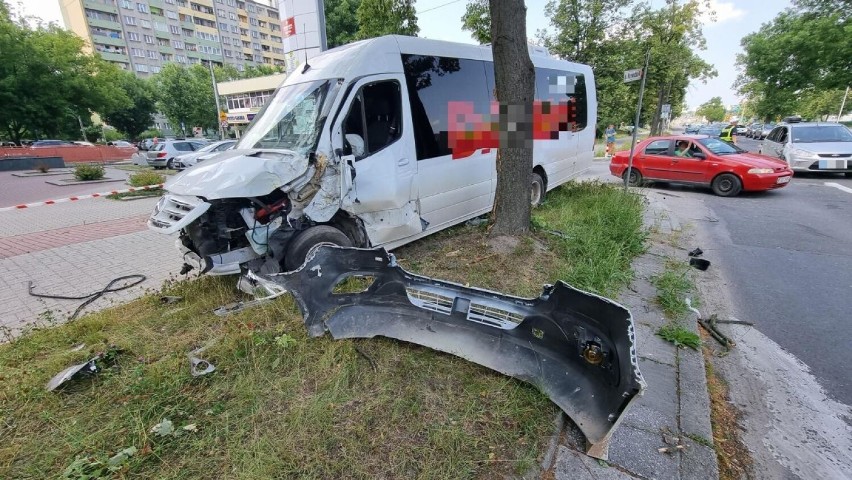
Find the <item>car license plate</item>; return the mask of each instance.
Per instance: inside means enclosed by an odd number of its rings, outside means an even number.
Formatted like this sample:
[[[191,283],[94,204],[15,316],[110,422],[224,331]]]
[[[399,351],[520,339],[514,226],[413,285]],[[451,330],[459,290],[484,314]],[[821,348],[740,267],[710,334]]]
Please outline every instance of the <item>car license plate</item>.
[[[784,184],[788,183],[791,179],[791,177],[789,176],[785,176],[783,177],[779,177],[776,182],[778,184]]]
[[[824,159],[820,159],[819,162],[819,169],[842,169],[846,168],[846,160]]]

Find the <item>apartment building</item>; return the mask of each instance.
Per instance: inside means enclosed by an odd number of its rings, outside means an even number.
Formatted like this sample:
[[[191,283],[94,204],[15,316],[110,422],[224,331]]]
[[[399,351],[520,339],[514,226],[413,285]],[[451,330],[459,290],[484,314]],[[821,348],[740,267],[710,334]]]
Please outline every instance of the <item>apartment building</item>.
[[[159,72],[164,64],[170,62],[187,65],[211,61],[215,64],[231,64],[241,71],[248,66],[263,64],[285,66],[284,46],[277,0],[58,0],[66,27],[88,41],[92,50],[101,54],[103,58],[143,77]]]

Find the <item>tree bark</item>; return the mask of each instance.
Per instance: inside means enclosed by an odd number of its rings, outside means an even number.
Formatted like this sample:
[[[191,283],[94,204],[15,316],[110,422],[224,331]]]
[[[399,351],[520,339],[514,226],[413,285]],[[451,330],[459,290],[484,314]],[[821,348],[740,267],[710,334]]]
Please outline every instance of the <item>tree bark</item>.
[[[529,56],[526,31],[526,8],[523,0],[489,0],[491,20],[491,36],[495,74],[496,99],[503,105],[500,112],[509,111],[508,119],[501,117],[501,141],[497,156],[497,179],[496,194],[492,217],[494,223],[490,234],[494,236],[523,234],[529,230],[531,209],[532,141],[532,109],[535,80],[535,71]],[[516,123],[518,133],[506,132],[506,127]],[[515,117],[525,113],[523,120]]]

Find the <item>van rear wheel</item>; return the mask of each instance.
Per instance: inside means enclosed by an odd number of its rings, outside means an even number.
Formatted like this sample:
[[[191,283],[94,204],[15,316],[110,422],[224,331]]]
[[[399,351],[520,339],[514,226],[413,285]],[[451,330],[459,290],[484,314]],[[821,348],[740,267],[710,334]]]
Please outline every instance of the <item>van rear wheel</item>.
[[[286,271],[292,271],[301,267],[310,251],[317,246],[326,244],[347,247],[351,247],[353,242],[341,231],[329,225],[318,225],[307,229],[303,231],[290,242],[285,255],[284,264]]]
[[[545,194],[545,186],[544,181],[540,174],[534,172],[532,173],[531,188],[531,205],[534,207],[541,205],[543,202]]]

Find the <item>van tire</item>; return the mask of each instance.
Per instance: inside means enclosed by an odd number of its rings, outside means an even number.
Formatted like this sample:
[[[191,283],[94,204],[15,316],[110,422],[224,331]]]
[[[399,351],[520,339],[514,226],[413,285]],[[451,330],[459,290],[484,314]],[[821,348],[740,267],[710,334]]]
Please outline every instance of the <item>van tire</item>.
[[[738,195],[742,189],[742,183],[738,177],[731,173],[723,173],[714,178],[711,184],[711,188],[716,195],[724,197],[732,197]]]
[[[346,247],[352,247],[352,241],[341,231],[331,226],[325,225],[317,225],[309,228],[303,231],[292,240],[288,246],[284,261],[284,266],[287,271],[292,271],[301,267],[312,248],[322,244],[327,244]]]
[[[531,176],[531,203],[532,207],[536,207],[542,204],[544,200],[546,187],[543,179],[541,175],[535,172],[533,172]]]

